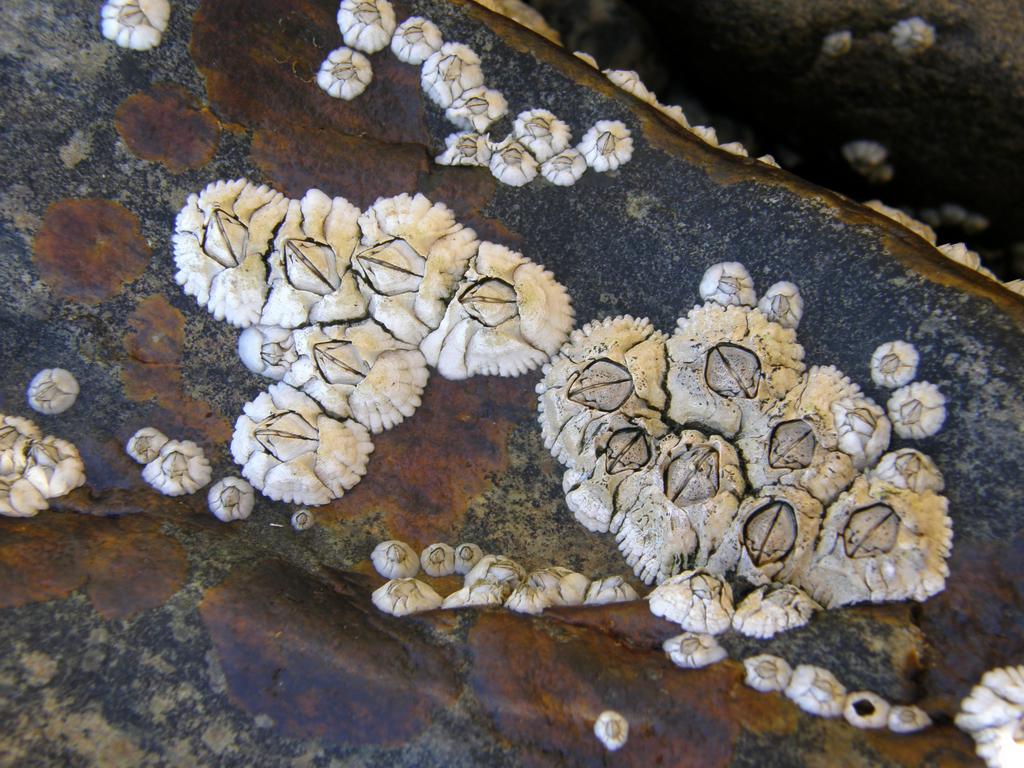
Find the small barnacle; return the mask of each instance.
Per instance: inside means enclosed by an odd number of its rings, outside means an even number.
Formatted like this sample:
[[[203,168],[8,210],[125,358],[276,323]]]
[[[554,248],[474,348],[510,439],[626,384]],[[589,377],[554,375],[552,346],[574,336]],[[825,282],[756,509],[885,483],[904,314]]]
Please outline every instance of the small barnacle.
[[[697,136],[706,143],[717,148],[718,144],[718,139],[716,130],[710,126],[699,125],[695,126],[692,126],[690,130]]]
[[[37,488],[20,474],[2,474],[0,478],[0,515],[11,517],[33,517],[40,511],[49,508],[46,499]]]
[[[736,608],[732,623],[733,629],[746,636],[768,639],[775,635],[807,624],[814,612],[822,608],[800,589],[791,585],[766,585],[760,587],[746,596]]]
[[[843,716],[850,725],[863,729],[877,729],[886,727],[888,723],[890,710],[890,704],[877,694],[867,691],[856,691],[848,694],[845,700],[843,711]]]
[[[684,128],[689,130],[691,127],[682,107],[675,105],[666,105],[656,102],[654,106],[661,112],[666,115],[676,123]]]
[[[507,111],[507,101],[501,92],[484,86],[479,86],[466,90],[452,102],[445,112],[445,117],[459,128],[481,132],[485,131],[496,121],[504,117]]]
[[[253,325],[243,330],[238,339],[238,353],[242,362],[250,371],[274,380],[281,380],[298,357],[291,329],[274,326]]]
[[[831,408],[836,431],[839,437],[838,444],[839,449],[850,455],[856,468],[860,469],[875,462],[889,444],[892,426],[880,407],[869,398],[863,395],[854,395],[832,403]]]
[[[841,716],[844,708],[846,696],[846,691],[832,673],[823,668],[811,665],[798,665],[793,671],[791,679],[785,690],[785,695],[804,711],[810,714],[828,718]]]
[[[734,611],[731,586],[702,568],[683,572],[664,581],[648,595],[650,611],[655,615],[676,623],[689,632],[716,635],[730,628]]]
[[[519,113],[514,121],[512,136],[542,163],[567,150],[571,139],[571,132],[568,125],[548,110],[534,109]]]
[[[550,606],[574,606],[583,604],[586,595],[590,584],[590,579],[583,575],[563,567],[553,566],[534,571],[527,575],[524,584],[534,588],[544,595]]]
[[[499,555],[486,555],[480,559],[474,567],[467,572],[463,583],[468,586],[482,580],[487,580],[508,585],[511,589],[517,586],[525,579],[526,574],[523,568],[509,558]]]
[[[802,319],[804,304],[799,288],[793,283],[786,281],[781,281],[770,286],[758,302],[757,306],[768,319],[781,325],[786,328],[796,329]]]
[[[446,109],[467,90],[483,85],[484,79],[480,64],[480,59],[474,51],[463,43],[445,43],[424,61],[421,72],[421,84],[424,91],[431,100],[439,106]]]
[[[455,572],[455,551],[451,546],[445,543],[436,543],[428,546],[420,553],[420,563],[423,570],[428,576],[435,577],[449,576]]]
[[[931,47],[935,41],[935,28],[922,18],[916,16],[897,22],[889,31],[890,41],[892,46],[903,56],[911,56],[921,53]]]
[[[442,598],[434,589],[425,583],[413,578],[396,578],[387,582],[372,593],[372,602],[380,611],[399,617],[418,612],[433,610],[441,607]]]
[[[337,22],[346,45],[366,53],[374,53],[388,46],[396,27],[396,20],[393,7],[388,0],[342,0],[337,15]]]
[[[611,171],[628,162],[633,155],[633,142],[629,131],[621,121],[602,120],[598,122],[586,132],[577,148],[584,157],[589,167],[599,172]]]
[[[988,670],[960,705],[960,710],[955,719],[956,726],[971,735],[975,741],[976,753],[992,768],[1012,768],[1024,764],[1024,666],[1007,667]]]
[[[743,659],[746,674],[744,682],[750,687],[761,692],[781,692],[786,690],[792,677],[792,670],[789,664],[782,658],[767,653]]]
[[[1024,297],[1024,279],[1016,279],[1004,283],[1004,287]]]
[[[595,59],[591,54],[581,51],[574,51],[573,55],[586,63],[590,66],[595,69],[599,68],[597,63]]]
[[[542,163],[540,170],[545,179],[558,186],[571,186],[585,173],[587,166],[586,161],[578,150],[569,148],[550,158]]]
[[[483,579],[467,585],[447,596],[442,603],[441,607],[445,609],[468,607],[496,607],[504,605],[512,590],[509,583]]]
[[[720,149],[734,155],[744,157],[748,157],[749,153],[742,143],[736,141],[725,143],[719,145],[719,149]]]
[[[907,489],[920,494],[930,491],[938,493],[944,489],[944,482],[941,474],[931,458],[915,449],[904,448],[885,454],[869,474],[869,479],[884,481],[898,488]]]
[[[686,632],[663,641],[662,648],[675,665],[683,668],[696,669],[711,665],[727,658],[729,654],[712,635]]]
[[[253,487],[246,481],[236,477],[228,477],[220,480],[209,488],[207,499],[210,511],[215,517],[224,522],[247,519],[250,515],[255,502],[255,495]]]
[[[315,523],[315,516],[312,510],[306,509],[299,509],[294,512],[290,518],[290,522],[294,530],[299,531],[304,531],[313,527]]]
[[[611,576],[593,580],[587,590],[584,600],[584,605],[601,605],[639,600],[639,596],[634,588],[621,576]]]
[[[107,0],[101,10],[101,30],[103,37],[114,42],[121,47],[142,51],[151,49],[159,44],[167,27],[171,10],[169,0]]]
[[[147,464],[154,460],[159,454],[164,445],[168,442],[168,437],[154,427],[144,427],[135,432],[126,444],[126,451],[130,457],[140,464]]]
[[[538,163],[531,153],[518,141],[514,137],[510,136],[501,142],[491,146],[492,152],[489,164],[490,170],[493,176],[503,183],[515,187],[520,187],[532,181],[538,173]]]
[[[414,577],[418,572],[420,567],[420,558],[412,548],[404,542],[396,540],[389,540],[378,543],[371,554],[371,560],[376,571],[382,576],[389,579]]]
[[[888,729],[896,733],[911,733],[919,731],[931,725],[932,721],[925,711],[916,706],[894,705],[890,707],[887,723]]]
[[[76,447],[70,442],[51,436],[40,439],[33,439],[28,445],[24,455],[24,464],[22,471],[24,478],[34,486],[44,498],[49,499],[65,495],[85,482],[84,464]]]
[[[846,161],[854,171],[871,183],[876,184],[886,183],[892,180],[894,172],[892,165],[886,162],[888,158],[888,151],[884,145],[872,140],[862,139],[848,142],[841,147],[841,153]]]
[[[27,397],[29,405],[36,411],[45,415],[54,415],[62,413],[70,408],[76,400],[79,393],[79,384],[72,373],[62,368],[41,369],[33,378],[27,387]]]
[[[760,162],[766,165],[776,168],[782,168],[778,162],[772,154],[766,154],[755,158]]]
[[[365,55],[346,47],[340,47],[330,52],[322,63],[316,77],[317,85],[330,96],[346,100],[352,100],[364,92],[372,80],[372,66]]]
[[[937,249],[946,257],[975,271],[977,271],[993,279],[997,279],[993,273],[982,265],[980,255],[976,252],[968,248],[965,243],[957,243],[937,245]]]
[[[872,354],[870,364],[872,380],[878,385],[889,388],[895,388],[903,386],[911,382],[916,375],[919,355],[915,347],[908,342],[897,340],[884,343],[877,347]]]
[[[391,41],[391,49],[396,58],[405,63],[419,66],[431,55],[440,49],[444,41],[440,31],[436,25],[428,19],[414,16],[407,19],[398,26]]]
[[[636,71],[628,70],[620,70],[606,69],[602,72],[610,81],[621,89],[643,101],[650,104],[656,103],[656,97],[644,84]]]
[[[505,607],[513,612],[535,615],[539,614],[552,605],[550,598],[544,589],[523,582],[514,588],[504,603]]]
[[[487,136],[471,132],[453,133],[446,137],[446,150],[435,158],[435,162],[442,165],[455,166],[473,166],[488,167],[492,152]]]
[[[744,265],[738,262],[722,262],[711,266],[705,272],[700,283],[699,292],[703,300],[726,306],[744,306],[753,307],[758,303],[752,279]]]
[[[144,466],[142,473],[143,479],[159,492],[169,496],[175,496],[193,493],[207,484],[211,479],[212,471],[202,449],[192,441],[168,440],[161,448],[157,456]]]
[[[467,574],[480,560],[483,556],[483,552],[478,545],[471,543],[462,543],[457,546],[454,551],[455,567],[455,573],[462,575]]]
[[[594,724],[594,731],[595,735],[608,751],[615,751],[624,746],[628,738],[629,724],[625,717],[617,712],[609,710],[601,712]]]
[[[941,430],[946,417],[945,398],[937,386],[925,381],[910,384],[895,391],[888,401],[887,410],[896,434],[903,438],[922,438],[934,435]]]
[[[824,55],[834,59],[844,55],[850,51],[852,46],[852,33],[848,30],[840,30],[826,35],[822,42],[821,50]]]
[[[900,210],[886,205],[878,200],[865,201],[864,205],[900,224],[916,234],[934,246],[937,242],[937,238],[933,229],[922,222],[917,220]]]

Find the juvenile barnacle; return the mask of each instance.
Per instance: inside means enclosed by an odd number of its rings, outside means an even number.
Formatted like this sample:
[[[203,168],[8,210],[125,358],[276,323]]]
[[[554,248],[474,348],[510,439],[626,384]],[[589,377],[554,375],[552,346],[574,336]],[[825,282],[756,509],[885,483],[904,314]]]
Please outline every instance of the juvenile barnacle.
[[[848,694],[844,702],[843,717],[852,726],[863,729],[874,729],[885,728],[888,724],[890,709],[890,704],[877,694],[867,691],[857,691]]]
[[[446,109],[467,90],[483,85],[484,79],[478,55],[465,44],[448,42],[444,44],[424,61],[421,72],[421,84],[424,91],[435,104]]]
[[[884,343],[877,347],[872,354],[870,364],[872,380],[878,385],[889,388],[895,388],[903,386],[911,382],[916,375],[919,355],[915,347],[911,344],[904,341],[896,340]]]
[[[45,415],[54,415],[62,413],[70,408],[74,403],[79,393],[79,384],[72,373],[62,368],[41,369],[30,382],[27,389],[27,397],[29,405],[36,411]]]
[[[937,245],[937,248],[944,256],[975,271],[980,272],[994,279],[997,279],[991,271],[982,266],[980,254],[968,248],[965,243],[960,242]]]
[[[915,16],[898,22],[889,30],[890,42],[897,52],[904,56],[911,56],[921,53],[929,48],[934,44],[936,36],[934,27],[922,18]]]
[[[434,23],[424,18],[415,16],[407,19],[398,26],[391,40],[390,46],[393,53],[399,60],[405,63],[419,66],[432,54],[440,49],[444,41],[440,31]]]
[[[802,318],[804,307],[804,302],[798,287],[793,283],[786,281],[781,281],[770,286],[758,302],[757,306],[766,318],[787,328],[796,330]]]
[[[372,67],[368,58],[359,52],[343,46],[331,51],[321,65],[316,78],[317,85],[330,96],[346,100],[352,100],[364,92],[372,80]]]
[[[749,153],[745,147],[741,142],[735,141],[720,144],[718,149],[720,149],[734,155],[742,157],[748,157]]]
[[[126,451],[130,457],[140,464],[147,464],[157,458],[162,448],[168,441],[168,437],[158,430],[152,427],[143,427],[135,432],[128,441],[126,445]]]
[[[682,108],[677,105],[667,105],[656,102],[654,105],[656,109],[670,118],[671,120],[687,130],[691,129],[690,124]]]
[[[960,703],[960,710],[955,719],[956,726],[971,735],[975,741],[976,753],[992,768],[1009,768],[1020,765],[1024,759],[1024,666],[1008,666],[987,671],[965,699]]]
[[[890,707],[887,722],[888,729],[896,733],[911,733],[919,731],[931,725],[932,721],[925,711],[916,706],[894,705]]]
[[[723,306],[742,306],[755,307],[757,299],[752,278],[744,265],[738,262],[722,262],[711,266],[704,273],[699,288],[700,295],[704,301],[717,303]]]
[[[268,498],[299,504],[319,505],[340,497],[360,480],[365,471],[373,445],[366,427],[352,420],[338,421],[326,415],[313,399],[280,381],[245,406],[235,425],[230,449],[235,462],[242,465],[242,475]]]
[[[683,668],[696,669],[711,665],[727,658],[729,654],[712,635],[686,632],[663,641],[662,648],[675,665]]]
[[[715,635],[728,630],[731,625],[733,613],[732,589],[730,585],[703,569],[683,572],[664,581],[648,595],[650,609],[653,614],[678,624],[687,632]]]
[[[168,440],[161,448],[157,456],[144,466],[142,473],[143,479],[159,492],[169,496],[190,494],[205,486],[212,478],[212,471],[201,447],[191,441]]]
[[[171,10],[169,0],[107,0],[101,10],[101,30],[103,37],[114,42],[121,47],[142,51],[151,49],[159,44],[167,27]]]
[[[576,183],[586,171],[587,165],[586,161],[580,152],[573,148],[569,148],[549,158],[541,164],[540,170],[545,179],[556,186],[570,186]]]
[[[68,441],[52,436],[47,436],[40,439],[33,439],[28,445],[24,455],[24,463],[21,473],[39,492],[46,499],[59,497],[84,484],[86,478],[84,464],[76,447]]]
[[[552,356],[565,341],[573,324],[574,314],[566,289],[556,281],[552,273],[518,253],[500,245],[483,241],[449,304],[440,325],[419,344],[427,362],[448,379],[461,379],[476,375],[516,376],[538,367]]]
[[[831,407],[836,431],[839,436],[838,447],[851,456],[855,467],[859,469],[874,463],[888,446],[891,437],[892,425],[881,408],[869,398],[861,394],[848,397],[832,403]]]
[[[905,489],[921,494],[930,491],[938,493],[944,489],[943,477],[931,458],[915,449],[904,448],[885,454],[868,474],[869,480],[876,480],[888,483],[900,489]]]
[[[513,589],[504,603],[505,608],[518,613],[537,615],[541,613],[552,604],[550,598],[543,589],[525,582],[520,584]]]
[[[228,477],[220,480],[210,487],[207,498],[210,511],[215,517],[224,522],[247,519],[250,515],[255,502],[255,495],[253,487],[246,481],[236,477]]]
[[[503,183],[515,187],[520,187],[532,181],[538,173],[538,164],[536,158],[519,142],[512,135],[501,142],[491,145],[492,152],[489,164],[490,170],[493,176]]]
[[[934,435],[941,430],[946,418],[945,398],[937,386],[925,381],[912,383],[895,391],[888,401],[887,408],[894,429],[897,435],[903,438],[922,438]]]
[[[312,528],[315,524],[315,515],[312,510],[306,509],[298,509],[291,515],[290,522],[293,529],[300,532]]]
[[[586,132],[577,148],[584,157],[589,167],[599,172],[613,171],[630,160],[633,153],[633,143],[630,132],[621,121],[602,120],[598,122]]]
[[[191,195],[177,217],[173,241],[177,283],[216,317],[239,327],[246,327],[259,321],[267,291],[264,257],[276,230],[284,218],[288,208],[288,201],[279,193],[265,186],[258,186],[245,179],[213,182],[199,193]]]
[[[744,682],[750,687],[761,692],[782,692],[786,690],[792,677],[792,669],[788,663],[780,657],[768,654],[760,654],[743,660],[746,674]]]
[[[399,617],[418,612],[432,610],[442,607],[442,598],[434,589],[425,583],[413,578],[396,578],[387,582],[372,593],[372,603],[381,611]]]
[[[840,30],[826,35],[823,39],[821,49],[823,54],[831,58],[837,58],[844,55],[850,51],[852,46],[852,33],[848,30]]]
[[[888,158],[888,151],[885,146],[874,140],[862,139],[848,142],[841,147],[841,153],[846,161],[854,171],[873,184],[880,184],[887,183],[892,180],[894,172],[893,166],[886,162]]]
[[[412,548],[404,542],[396,540],[387,540],[377,544],[371,554],[371,560],[376,571],[382,576],[389,579],[404,578],[411,578],[418,573],[420,566],[420,558]]]
[[[396,28],[396,20],[393,7],[388,0],[342,0],[337,16],[337,22],[346,45],[366,53],[374,53],[387,47]]]
[[[594,724],[594,731],[595,735],[608,751],[615,751],[624,746],[628,738],[629,726],[628,721],[620,713],[611,710],[601,712]]]
[[[595,58],[590,54],[583,51],[574,51],[573,55],[595,69],[599,68]]]
[[[480,560],[483,556],[483,552],[478,545],[471,543],[462,543],[457,546],[454,551],[455,567],[455,573],[462,575],[467,574]]]
[[[465,576],[464,585],[469,586],[476,582],[486,580],[508,585],[511,589],[517,586],[527,577],[524,569],[518,564],[506,557],[499,555],[485,555],[477,563]]]
[[[635,589],[621,576],[611,576],[591,581],[584,599],[584,605],[603,605],[638,600],[639,596]]]
[[[775,635],[807,624],[814,613],[822,608],[800,589],[791,585],[780,584],[761,586],[746,596],[736,608],[732,623],[733,629],[746,636],[768,639]]]
[[[810,714],[828,718],[840,716],[843,711],[847,692],[832,673],[823,668],[811,665],[798,665],[793,671],[791,679],[785,690],[785,695],[804,711]]]
[[[656,97],[644,84],[636,71],[628,70],[620,70],[606,69],[602,72],[612,83],[628,93],[647,103],[652,104],[656,103]]]
[[[274,380],[282,380],[297,357],[292,329],[275,326],[253,325],[243,330],[239,336],[238,345],[239,358],[250,371]]]
[[[519,113],[514,121],[512,136],[530,152],[539,162],[544,163],[569,148],[571,133],[569,126],[546,109],[533,109]]]
[[[440,577],[452,575],[455,571],[455,553],[453,548],[445,543],[435,543],[426,547],[420,554],[420,563],[424,573],[432,577]]]
[[[715,147],[719,146],[717,132],[714,127],[701,125],[694,126],[691,126],[690,130],[703,141],[708,144]]]
[[[473,132],[464,132],[462,133],[453,133],[446,137],[446,150],[435,158],[435,162],[442,165],[455,166],[471,166],[488,167],[492,152],[487,136]]]
[[[533,571],[527,575],[524,584],[534,588],[544,595],[550,606],[574,606],[583,604],[586,595],[590,584],[590,579],[581,574],[560,566],[553,566]]]
[[[900,224],[916,234],[934,246],[937,242],[937,238],[933,229],[926,224],[915,219],[901,210],[886,205],[878,200],[865,201],[864,205]]]
[[[445,112],[446,118],[461,129],[484,132],[495,122],[505,116],[508,107],[506,99],[500,91],[482,86],[478,86],[466,90],[452,102]]]
[[[441,607],[445,609],[468,607],[496,607],[504,605],[512,590],[510,583],[486,579],[482,579],[466,585],[444,598]]]

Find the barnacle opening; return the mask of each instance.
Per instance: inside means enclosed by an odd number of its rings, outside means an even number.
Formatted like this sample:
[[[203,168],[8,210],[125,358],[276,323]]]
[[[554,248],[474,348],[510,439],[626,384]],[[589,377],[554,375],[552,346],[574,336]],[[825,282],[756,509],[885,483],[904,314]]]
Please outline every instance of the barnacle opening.
[[[729,342],[722,342],[711,348],[707,353],[705,369],[705,379],[709,388],[714,392],[724,397],[740,397],[750,399],[755,397],[761,376],[761,362],[757,355],[745,347]]]
[[[664,484],[666,497],[677,506],[704,501],[717,495],[719,488],[720,455],[718,450],[708,445],[699,445],[671,460],[664,470]]]
[[[294,411],[280,411],[271,414],[257,425],[252,434],[264,451],[283,463],[309,452],[316,451],[319,441],[319,431],[301,415]]]
[[[209,221],[204,229],[202,248],[207,255],[223,267],[228,268],[236,267],[244,260],[248,241],[248,227],[235,216],[219,208],[215,208],[211,213]]]
[[[652,450],[645,431],[638,427],[626,427],[616,431],[609,437],[605,455],[606,471],[610,474],[638,471],[650,462],[652,455]]]
[[[875,504],[859,509],[852,513],[843,532],[843,538],[846,555],[851,558],[866,558],[890,552],[896,545],[901,520],[892,508],[883,504]]]
[[[311,238],[300,239],[294,238],[286,238],[283,245],[285,277],[294,288],[324,296],[334,292],[340,284],[341,280],[338,274],[336,253],[330,245]]]
[[[333,340],[315,343],[312,350],[313,361],[321,377],[330,384],[338,384],[356,386],[365,378],[370,369],[370,365],[363,359],[355,345],[351,341],[339,340]]]
[[[797,530],[796,516],[793,507],[787,502],[779,500],[771,500],[752,513],[748,518],[743,528],[743,542],[753,564],[758,567],[783,560],[792,550],[796,542]]]
[[[778,469],[801,469],[809,467],[813,459],[817,443],[813,430],[809,424],[801,419],[778,423],[773,429],[769,441],[769,466]]]
[[[376,293],[386,296],[393,296],[417,291],[424,276],[426,261],[408,242],[400,238],[395,238],[370,247],[356,254],[353,258],[353,263],[357,266],[359,273]]]
[[[509,283],[499,278],[484,278],[468,286],[459,296],[459,300],[466,312],[484,326],[495,327],[518,316],[518,298],[514,287]]]
[[[634,392],[634,384],[631,374],[625,367],[606,358],[601,358],[590,363],[578,373],[568,387],[567,395],[570,400],[586,407],[606,412],[613,412],[623,405]]]

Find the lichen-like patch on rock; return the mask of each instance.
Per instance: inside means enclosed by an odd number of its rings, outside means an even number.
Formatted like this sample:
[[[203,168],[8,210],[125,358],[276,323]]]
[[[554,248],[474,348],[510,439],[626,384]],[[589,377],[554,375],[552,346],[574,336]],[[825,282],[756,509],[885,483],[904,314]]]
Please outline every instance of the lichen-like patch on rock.
[[[162,164],[173,173],[181,173],[186,170],[201,168],[211,160],[219,143],[220,123],[208,109],[199,107],[187,92],[179,87],[158,85],[147,91],[134,94],[125,99],[117,108],[114,121],[115,128],[131,152],[142,159]]]

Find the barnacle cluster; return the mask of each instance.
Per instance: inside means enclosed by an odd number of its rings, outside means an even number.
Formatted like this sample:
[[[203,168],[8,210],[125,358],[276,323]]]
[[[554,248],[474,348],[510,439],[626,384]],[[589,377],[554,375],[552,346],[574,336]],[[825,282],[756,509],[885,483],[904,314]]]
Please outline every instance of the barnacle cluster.
[[[126,453],[138,463],[143,465],[142,477],[153,488],[164,495],[173,496],[192,494],[209,483],[212,476],[212,469],[201,446],[189,440],[173,440],[154,427],[143,427],[135,432],[126,443]],[[211,511],[222,520],[248,517],[248,509],[242,515],[229,508],[238,505],[229,503],[227,496],[221,504],[221,482],[211,488],[208,498]]]
[[[169,0],[107,0],[100,11],[100,24],[102,36],[121,47],[141,51],[148,50],[158,45],[168,24],[171,10]]]
[[[270,498],[309,505],[325,504],[354,486],[365,472],[373,444],[370,435],[392,428],[414,413],[428,378],[428,364],[452,380],[480,374],[514,376],[540,366],[560,347],[574,322],[567,292],[546,269],[504,246],[479,241],[474,232],[457,222],[449,209],[418,194],[380,198],[365,211],[315,189],[292,201],[272,189],[241,179],[215,182],[190,197],[177,218],[174,245],[177,282],[216,317],[241,328],[239,356],[249,369],[277,382],[246,405],[236,424],[230,449],[245,478]],[[191,492],[188,473],[174,471],[170,491]],[[239,518],[242,508],[236,504],[228,515]],[[168,474],[153,471],[153,483]]]
[[[77,449],[71,442],[49,435],[44,436],[37,426],[28,419],[0,414],[0,515],[15,517],[31,517],[48,508],[48,500],[65,495],[85,482],[84,466]]]
[[[1024,760],[1024,666],[1008,666],[987,671],[961,704],[955,720],[957,727],[971,735],[976,743],[976,753],[992,768],[1008,768],[1021,765]]]

